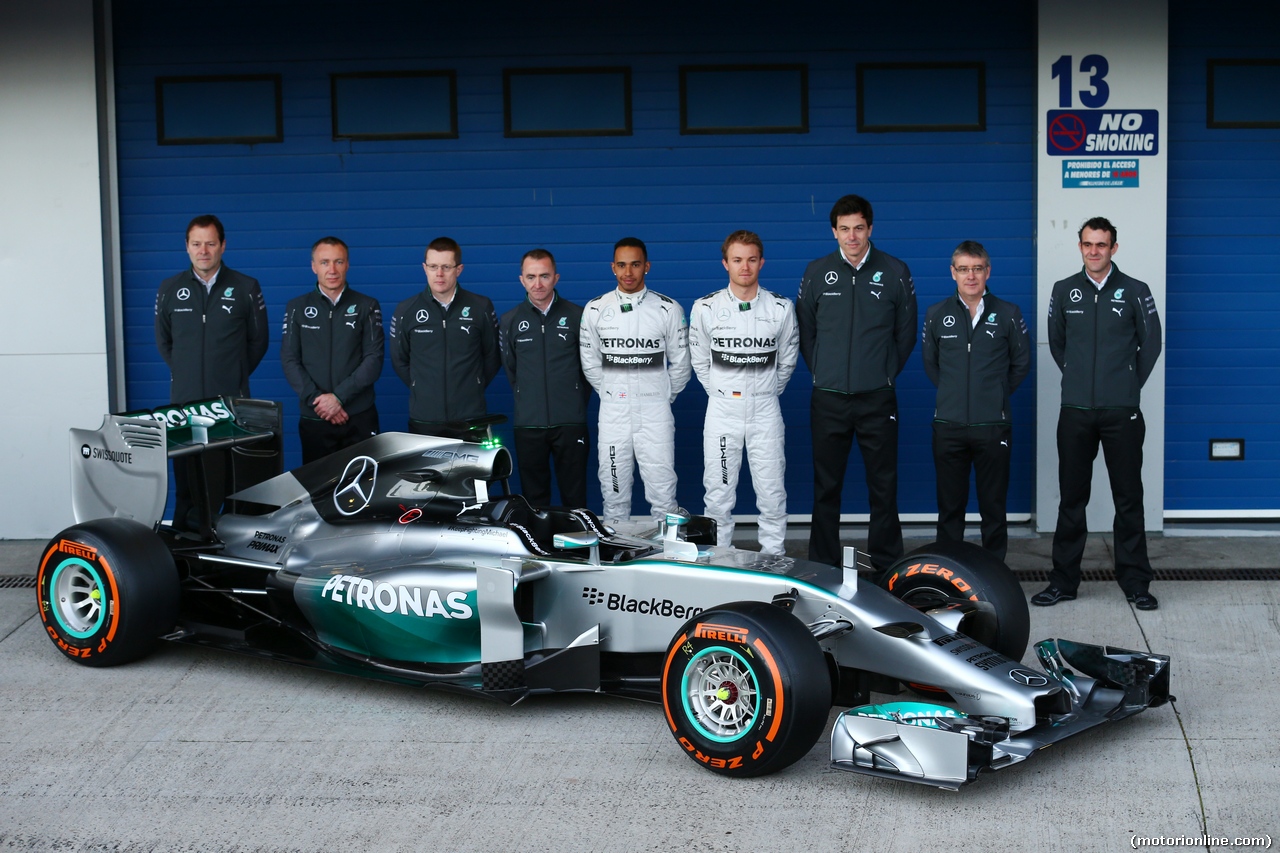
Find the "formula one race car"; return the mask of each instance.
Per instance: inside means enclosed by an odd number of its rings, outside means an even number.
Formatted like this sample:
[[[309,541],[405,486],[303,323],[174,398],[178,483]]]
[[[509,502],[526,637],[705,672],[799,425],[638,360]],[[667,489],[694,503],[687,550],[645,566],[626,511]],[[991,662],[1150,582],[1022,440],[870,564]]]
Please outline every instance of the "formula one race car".
[[[159,637],[397,682],[451,689],[514,703],[529,695],[559,691],[602,692],[660,701],[674,739],[690,758],[720,775],[749,776],[779,771],[807,753],[822,733],[832,704],[846,706],[831,734],[831,763],[838,769],[954,789],[1091,727],[1135,714],[1170,700],[1168,657],[1052,638],[1035,646],[1043,671],[1022,665],[1030,625],[1025,599],[1009,568],[979,548],[965,543],[928,546],[906,557],[873,582],[861,576],[853,548],[839,567],[715,546],[714,521],[677,512],[644,536],[624,534],[582,508],[535,508],[518,495],[489,493],[511,473],[511,455],[495,443],[387,433],[305,466],[246,486],[239,465],[278,470],[280,417],[275,403],[224,399],[105,419],[98,431],[71,430],[76,524],[49,541],[38,568],[39,611],[48,635],[65,655],[86,666],[107,666],[138,659]],[[199,536],[159,524],[167,490],[167,457],[216,458],[233,457],[231,509]],[[899,693],[905,684],[937,701],[870,704],[871,692]]]

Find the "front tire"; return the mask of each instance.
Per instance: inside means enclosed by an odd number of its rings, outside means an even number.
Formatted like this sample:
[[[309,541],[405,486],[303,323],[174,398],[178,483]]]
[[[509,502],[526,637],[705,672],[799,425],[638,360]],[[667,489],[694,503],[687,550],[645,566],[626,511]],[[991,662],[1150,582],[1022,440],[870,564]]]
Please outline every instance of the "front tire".
[[[728,604],[700,613],[676,632],[665,657],[662,678],[663,705],[671,732],[688,756],[713,772],[732,777],[757,776],[779,771],[806,755],[823,731],[832,702],[830,674],[823,653],[806,627],[789,613],[771,604],[747,601]]]
[[[146,654],[160,635],[172,629],[179,610],[179,579],[172,555],[157,535],[146,526],[129,519],[113,518],[91,521],[68,528],[48,542],[40,560],[37,579],[39,613],[48,636],[63,654],[85,666],[103,667],[127,663]]]
[[[946,605],[948,599],[963,599],[990,605],[984,611],[968,614],[960,624],[960,632],[1016,661],[1020,661],[1026,651],[1030,630],[1027,601],[1013,572],[994,555],[973,543],[959,542],[936,542],[917,549],[894,564],[880,579],[879,585],[898,598],[922,611]]]

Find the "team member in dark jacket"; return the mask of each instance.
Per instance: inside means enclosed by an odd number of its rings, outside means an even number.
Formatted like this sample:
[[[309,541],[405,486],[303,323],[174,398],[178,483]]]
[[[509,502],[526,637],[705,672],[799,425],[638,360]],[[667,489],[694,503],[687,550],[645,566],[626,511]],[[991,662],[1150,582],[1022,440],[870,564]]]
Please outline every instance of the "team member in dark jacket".
[[[582,307],[561,298],[555,288],[559,279],[553,255],[545,249],[533,249],[522,256],[520,280],[529,297],[500,318],[500,339],[503,364],[514,395],[515,446],[523,494],[533,506],[548,506],[551,502],[551,460],[554,459],[562,506],[586,507],[588,447],[587,406],[590,388],[581,370],[579,335]]]
[[[1128,600],[1141,610],[1156,610],[1159,601],[1148,591],[1152,575],[1145,534],[1144,496],[1141,475],[1145,423],[1139,409],[1141,389],[1152,372],[1162,349],[1161,324],[1149,286],[1122,273],[1110,260],[1118,249],[1116,228],[1100,216],[1086,221],[1078,235],[1084,266],[1078,274],[1054,284],[1049,307],[1048,328],[1050,351],[1062,372],[1061,410],[1057,431],[1060,486],[1060,504],[1053,545],[1053,564],[1048,587],[1031,598],[1033,605],[1048,606],[1075,598],[1081,574],[1081,560],[1087,537],[1086,508],[1090,494],[1093,463],[1101,443],[1115,504],[1114,535],[1115,576]]]
[[[186,247],[192,267],[160,283],[155,306],[155,333],[158,350],[171,370],[171,403],[182,403],[218,395],[249,396],[249,377],[265,355],[269,344],[268,317],[258,281],[222,265],[225,243],[225,228],[215,215],[201,215],[190,221],[186,234]],[[193,529],[190,459],[174,464],[175,501],[174,526],[180,530]],[[225,496],[228,455],[215,452],[204,461],[211,512],[216,516]]]
[[[871,203],[857,195],[847,195],[835,202],[829,217],[839,250],[810,264],[802,279],[796,305],[801,354],[813,375],[814,388],[811,400],[811,427],[814,464],[814,497],[809,558],[830,565],[841,560],[839,529],[842,490],[849,452],[856,435],[865,466],[870,507],[868,549],[872,562],[883,569],[903,555],[903,544],[897,505],[897,410],[894,383],[915,345],[918,314],[913,281],[907,264],[876,249],[870,242],[873,216]]]
[[[463,269],[460,245],[448,237],[439,237],[427,246],[423,267],[429,287],[417,296],[399,303],[390,328],[392,364],[400,378],[410,387],[409,432],[468,439],[467,432],[447,429],[444,424],[486,415],[485,389],[501,367],[496,316],[490,298],[461,289],[457,283]]]
[[[1007,499],[1012,432],[1009,398],[1030,372],[1030,349],[1028,331],[1018,306],[995,297],[987,288],[991,267],[989,255],[980,243],[964,240],[953,253],[950,270],[958,292],[928,308],[921,341],[925,373],[938,388],[932,439],[938,508],[937,538],[941,541],[963,540],[971,466],[975,472],[983,546],[1003,561],[1007,551]]]
[[[311,248],[312,268],[317,277],[316,287],[287,303],[280,354],[286,378],[300,398],[299,432],[304,464],[377,434],[379,430],[373,384],[381,373],[385,350],[380,304],[377,300],[351,289],[345,282],[349,266],[349,249],[343,240],[332,236],[319,239]]]

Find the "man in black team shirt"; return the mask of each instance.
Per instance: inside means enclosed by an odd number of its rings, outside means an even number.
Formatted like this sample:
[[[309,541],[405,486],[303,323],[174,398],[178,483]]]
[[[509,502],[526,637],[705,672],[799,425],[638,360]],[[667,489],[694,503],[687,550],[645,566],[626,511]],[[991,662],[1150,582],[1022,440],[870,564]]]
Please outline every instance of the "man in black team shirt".
[[[885,569],[904,554],[897,504],[898,407],[894,385],[916,342],[917,306],[912,276],[906,264],[874,247],[870,240],[873,216],[871,203],[859,196],[849,194],[836,201],[829,218],[838,250],[809,264],[802,279],[796,304],[801,353],[812,374],[811,425],[814,466],[814,494],[809,559],[836,566],[841,558],[839,528],[844,477],[852,441],[856,436],[866,471],[870,508],[868,551],[873,564]]]
[[[155,335],[158,349],[171,371],[170,402],[178,404],[221,395],[248,397],[249,377],[265,355],[269,341],[267,312],[258,281],[222,265],[226,243],[224,226],[215,215],[201,215],[190,221],[186,234],[186,249],[191,262],[190,268],[160,283],[155,306]],[[174,462],[175,497],[174,528],[181,530],[197,529],[191,490],[192,465],[201,464],[189,457]],[[216,517],[226,495],[230,455],[216,450],[204,460],[211,514]]]
[[[1054,285],[1049,306],[1048,327],[1050,353],[1062,372],[1061,410],[1057,430],[1060,488],[1060,504],[1053,544],[1053,566],[1047,587],[1030,599],[1035,606],[1049,606],[1076,598],[1087,535],[1086,511],[1099,444],[1103,450],[1115,506],[1114,531],[1115,576],[1128,601],[1141,611],[1158,609],[1158,600],[1148,590],[1153,575],[1145,535],[1144,491],[1141,476],[1145,423],[1139,408],[1141,391],[1162,350],[1162,328],[1149,285],[1125,275],[1111,260],[1118,248],[1116,227],[1106,219],[1097,216],[1085,222],[1078,235],[1084,268]]]

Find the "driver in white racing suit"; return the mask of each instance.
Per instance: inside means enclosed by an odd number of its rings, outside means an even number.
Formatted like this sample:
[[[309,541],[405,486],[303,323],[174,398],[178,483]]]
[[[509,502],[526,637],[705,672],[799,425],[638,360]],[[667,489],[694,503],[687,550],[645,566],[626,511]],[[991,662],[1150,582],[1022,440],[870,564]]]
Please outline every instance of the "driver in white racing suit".
[[[639,467],[652,517],[659,521],[677,507],[674,456],[674,419],[670,405],[689,380],[690,370],[685,319],[682,308],[674,300],[645,288],[644,279],[650,267],[644,242],[628,236],[615,244],[613,270],[619,287],[589,302],[583,310],[579,340],[582,372],[601,397],[598,436],[599,473],[605,522],[616,523],[630,519],[634,464]]]
[[[785,429],[778,399],[798,364],[799,338],[794,307],[789,299],[759,288],[758,278],[764,262],[762,240],[751,231],[735,231],[722,244],[722,260],[731,280],[726,288],[696,300],[690,315],[689,345],[693,369],[709,396],[704,429],[704,481],[706,514],[717,522],[719,546],[731,545],[735,526],[732,518],[744,445],[751,473],[758,511],[758,534],[762,553],[783,555],[786,526],[785,455]]]

